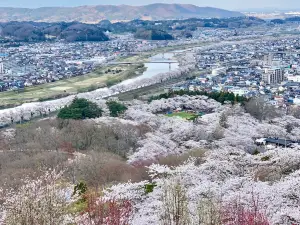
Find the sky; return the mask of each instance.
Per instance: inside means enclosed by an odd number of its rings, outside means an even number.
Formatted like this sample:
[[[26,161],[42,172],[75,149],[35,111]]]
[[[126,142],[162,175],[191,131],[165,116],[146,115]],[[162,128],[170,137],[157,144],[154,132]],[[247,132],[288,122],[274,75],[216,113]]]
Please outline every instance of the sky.
[[[66,6],[95,5],[107,4],[118,5],[122,4],[133,5],[142,5],[154,3],[177,3],[194,4],[200,6],[206,6],[215,7],[232,10],[255,9],[269,8],[286,9],[292,9],[296,8],[300,9],[300,0],[125,0],[86,0],[0,0],[0,7],[15,7],[32,8],[54,6]]]

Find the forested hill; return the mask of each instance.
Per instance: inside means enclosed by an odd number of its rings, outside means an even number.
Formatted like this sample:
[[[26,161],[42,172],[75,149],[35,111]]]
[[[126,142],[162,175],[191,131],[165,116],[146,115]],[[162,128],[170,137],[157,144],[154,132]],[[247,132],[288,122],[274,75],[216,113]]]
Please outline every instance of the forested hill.
[[[151,29],[152,30],[139,30],[135,33],[134,37],[138,39],[153,40],[171,40],[173,39],[172,35],[169,34],[163,31]]]
[[[4,7],[0,8],[0,13],[1,17],[0,21],[4,22],[11,21],[26,21],[49,22],[58,22],[63,21],[68,22],[77,21],[87,23],[97,23],[102,20],[108,19],[109,20],[130,20],[139,19],[152,20],[173,19],[196,18],[215,18],[236,17],[245,16],[241,13],[216,8],[206,7],[199,7],[194,5],[180,4],[152,4],[150,5],[140,6],[118,5],[120,6],[112,5],[82,6],[78,7],[47,7],[34,9],[24,8],[8,8]]]
[[[20,41],[43,41],[47,39],[54,39],[70,41],[106,41],[110,39],[104,34],[103,29],[95,25],[79,23],[78,22],[68,23],[47,23],[25,22],[10,22],[6,23],[0,23],[0,36],[9,40]]]

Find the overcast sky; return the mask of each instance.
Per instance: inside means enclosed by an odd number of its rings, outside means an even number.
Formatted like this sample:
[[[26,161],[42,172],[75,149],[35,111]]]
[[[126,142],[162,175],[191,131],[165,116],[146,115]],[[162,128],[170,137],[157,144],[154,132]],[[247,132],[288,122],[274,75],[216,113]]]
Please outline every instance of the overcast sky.
[[[122,4],[133,5],[142,5],[160,2],[161,3],[179,3],[194,4],[200,6],[208,6],[234,10],[240,9],[259,8],[272,8],[287,9],[300,8],[300,0],[125,0],[87,0],[0,0],[0,6],[11,7],[17,7],[34,8],[48,6],[69,6],[90,5],[113,4],[117,5]]]

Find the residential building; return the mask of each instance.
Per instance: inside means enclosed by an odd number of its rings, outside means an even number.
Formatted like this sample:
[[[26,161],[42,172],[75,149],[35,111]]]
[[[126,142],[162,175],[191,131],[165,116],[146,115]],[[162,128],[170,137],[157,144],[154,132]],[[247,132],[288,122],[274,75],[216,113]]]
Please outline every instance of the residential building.
[[[288,75],[287,77],[288,81],[296,82],[300,82],[300,75]]]
[[[275,68],[277,69],[270,69],[265,72],[262,76],[262,80],[267,84],[280,84],[284,79],[284,70],[280,68]]]
[[[264,65],[267,66],[272,66],[273,56],[273,54],[269,53],[271,54],[264,55]]]

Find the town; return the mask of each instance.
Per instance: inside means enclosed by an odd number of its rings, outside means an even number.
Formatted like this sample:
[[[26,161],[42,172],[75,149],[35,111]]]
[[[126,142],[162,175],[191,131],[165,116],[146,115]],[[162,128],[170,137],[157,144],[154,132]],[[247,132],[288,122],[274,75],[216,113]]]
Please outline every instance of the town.
[[[97,67],[118,58],[141,52],[141,53],[170,46],[179,46],[195,44],[201,42],[218,42],[226,40],[233,40],[257,38],[277,34],[280,26],[270,27],[264,24],[257,28],[257,32],[254,28],[233,30],[223,29],[201,28],[194,31],[191,36],[187,37],[173,33],[177,37],[175,40],[155,41],[140,40],[136,39],[130,34],[115,35],[107,33],[111,40],[107,42],[79,42],[71,43],[60,41],[30,43],[22,42],[14,44],[8,43],[4,43],[0,44],[0,56],[1,60],[0,67],[0,91],[15,90],[21,89],[25,87],[47,83],[82,75],[90,73]],[[236,49],[232,48],[226,50],[234,52],[226,54],[220,54],[212,52],[207,59],[203,56],[206,60],[199,61],[199,68],[204,66],[215,59],[222,63],[231,62],[244,53],[240,53],[232,54],[238,49],[238,45]],[[254,55],[248,54],[249,57],[256,57],[254,49],[261,51],[269,46],[265,46],[257,42],[257,46],[253,45],[251,51],[254,51]],[[281,28],[288,30],[293,29],[298,24],[292,24]],[[286,42],[286,45],[295,44]]]
[[[287,38],[287,39],[264,41],[257,41],[254,43],[218,46],[217,48],[211,48],[204,51],[200,50],[196,50],[197,66],[200,71],[207,70],[210,71],[180,84],[175,85],[169,89],[175,91],[186,90],[184,91],[228,92],[249,98],[254,96],[263,95],[269,99],[271,104],[280,107],[286,107],[292,105],[300,105],[300,67],[300,62],[299,39],[295,38]]]
[[[195,0],[187,0],[182,4],[155,3],[148,5],[115,5],[116,0],[107,5],[93,5],[92,0],[62,1],[26,1],[14,0],[0,2],[0,225],[244,225],[300,225],[300,31],[299,2],[295,0],[259,1],[210,0],[208,5],[217,5],[225,9],[204,6],[205,0],[192,5]],[[281,6],[279,11],[267,8]],[[293,10],[286,10],[293,1]],[[244,10],[231,11],[238,7]],[[23,7],[17,8],[16,2]]]

